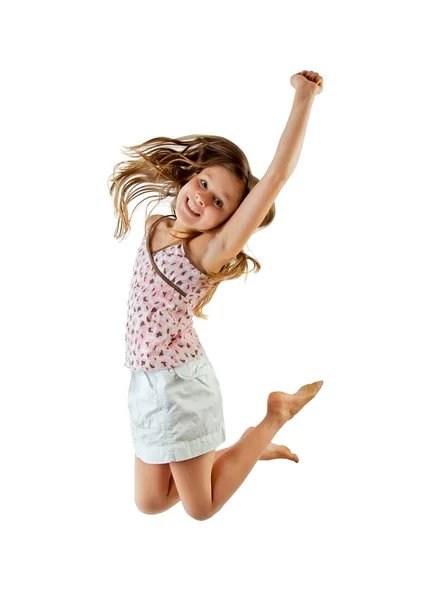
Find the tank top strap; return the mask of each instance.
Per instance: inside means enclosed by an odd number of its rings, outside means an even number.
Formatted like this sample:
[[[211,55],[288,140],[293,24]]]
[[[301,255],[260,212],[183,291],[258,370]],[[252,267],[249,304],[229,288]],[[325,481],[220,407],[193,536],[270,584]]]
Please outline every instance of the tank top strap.
[[[145,236],[146,245],[148,249],[148,250],[152,255],[151,244],[151,237],[153,230],[157,224],[159,222],[169,217],[174,218],[176,218],[172,215],[163,215],[154,221],[151,226],[147,229]]]
[[[164,219],[169,218],[169,217],[174,218],[174,216],[172,215],[164,215],[155,220],[147,230],[147,233],[150,234],[157,223]]]

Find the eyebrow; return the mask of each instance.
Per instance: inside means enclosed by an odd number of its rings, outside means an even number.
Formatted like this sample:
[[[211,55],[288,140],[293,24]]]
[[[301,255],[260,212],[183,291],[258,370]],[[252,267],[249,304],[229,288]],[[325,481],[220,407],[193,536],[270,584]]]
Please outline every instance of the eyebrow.
[[[220,196],[222,196],[227,203],[230,203],[231,201],[227,196],[220,194]],[[209,173],[204,173],[204,175],[210,179],[212,182],[212,179]]]

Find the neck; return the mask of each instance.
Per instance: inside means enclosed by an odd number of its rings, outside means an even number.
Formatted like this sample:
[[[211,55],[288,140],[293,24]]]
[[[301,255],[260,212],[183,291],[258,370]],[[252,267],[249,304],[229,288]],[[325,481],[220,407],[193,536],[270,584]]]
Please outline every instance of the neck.
[[[177,217],[172,217],[170,221],[167,225],[167,226],[170,231],[170,233],[173,232],[176,234],[184,234],[188,233],[195,232],[198,230],[192,229],[187,228],[189,227],[178,226],[178,222],[176,218]]]

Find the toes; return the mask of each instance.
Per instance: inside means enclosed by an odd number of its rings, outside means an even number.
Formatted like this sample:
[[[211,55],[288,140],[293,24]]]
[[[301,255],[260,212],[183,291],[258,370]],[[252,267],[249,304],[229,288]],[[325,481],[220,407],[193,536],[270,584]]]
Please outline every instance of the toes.
[[[298,460],[299,460],[297,455],[291,452],[289,452],[288,457],[288,459],[289,457],[291,461],[292,460],[296,462],[298,462]]]
[[[293,454],[289,448],[285,446],[281,446],[280,449],[280,451],[284,457],[285,457],[296,462],[300,461],[299,460],[298,457],[294,452]]]

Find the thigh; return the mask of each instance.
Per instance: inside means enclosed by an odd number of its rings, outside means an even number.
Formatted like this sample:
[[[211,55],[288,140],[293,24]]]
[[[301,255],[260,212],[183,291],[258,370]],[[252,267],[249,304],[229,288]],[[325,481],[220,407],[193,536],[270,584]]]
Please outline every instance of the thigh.
[[[137,507],[143,512],[149,512],[157,510],[164,504],[168,493],[170,480],[171,476],[171,472],[169,464],[152,464],[146,463],[135,455],[135,502]]]
[[[212,468],[215,458],[215,450],[211,451],[191,459],[175,462],[170,462],[169,464],[180,499],[187,513],[192,517],[196,519],[201,520],[208,518],[211,514],[212,502],[212,485],[211,478]]]

